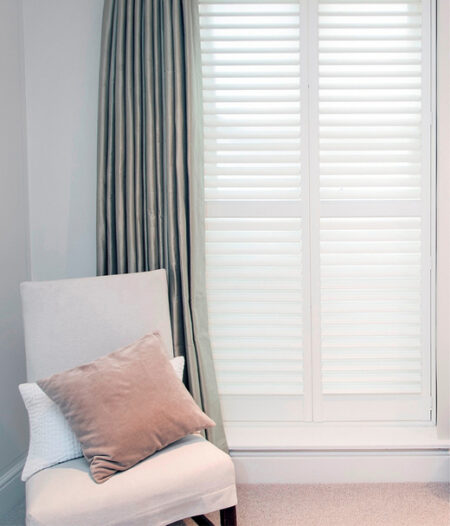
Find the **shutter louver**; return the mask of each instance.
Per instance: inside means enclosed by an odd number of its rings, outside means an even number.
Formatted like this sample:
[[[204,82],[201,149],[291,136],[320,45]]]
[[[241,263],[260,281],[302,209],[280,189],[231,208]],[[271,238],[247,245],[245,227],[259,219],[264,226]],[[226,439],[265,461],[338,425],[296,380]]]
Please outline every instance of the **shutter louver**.
[[[421,368],[422,353],[420,347],[421,322],[420,267],[420,218],[398,218],[394,219],[378,218],[333,218],[321,220],[321,253],[322,273],[321,277],[322,323],[322,362],[323,390],[324,394],[345,393],[349,394],[392,393],[420,393],[422,385]]]

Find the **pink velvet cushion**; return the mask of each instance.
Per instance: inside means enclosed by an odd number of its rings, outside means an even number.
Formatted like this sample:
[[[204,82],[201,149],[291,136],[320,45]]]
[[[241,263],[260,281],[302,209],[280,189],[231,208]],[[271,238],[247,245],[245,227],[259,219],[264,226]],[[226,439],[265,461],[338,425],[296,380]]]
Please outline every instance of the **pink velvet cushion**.
[[[116,472],[126,470],[150,455],[186,435],[216,424],[198,407],[182,382],[178,379],[168,358],[161,339],[158,333],[150,333],[134,343],[85,365],[57,374],[37,382],[40,387],[60,408],[81,444],[84,456],[89,463],[92,476],[96,482],[101,483],[107,480]]]

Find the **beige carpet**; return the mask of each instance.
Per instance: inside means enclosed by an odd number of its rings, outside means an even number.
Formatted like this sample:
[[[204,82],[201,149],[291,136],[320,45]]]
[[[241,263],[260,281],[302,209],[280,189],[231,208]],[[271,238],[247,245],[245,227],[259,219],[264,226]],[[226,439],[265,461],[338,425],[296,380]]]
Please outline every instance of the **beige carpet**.
[[[238,526],[450,526],[450,486],[446,484],[353,484],[339,485],[243,485],[238,488]],[[208,516],[216,526],[220,524],[218,514]],[[186,526],[195,524],[190,520],[185,520]]]

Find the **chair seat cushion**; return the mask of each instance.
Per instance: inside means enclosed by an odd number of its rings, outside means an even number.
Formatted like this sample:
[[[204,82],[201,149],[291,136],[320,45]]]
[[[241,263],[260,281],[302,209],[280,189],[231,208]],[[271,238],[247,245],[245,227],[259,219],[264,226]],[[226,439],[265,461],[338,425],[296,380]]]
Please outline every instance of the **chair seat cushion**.
[[[27,514],[27,526],[105,526],[109,525],[146,526],[164,526],[178,520],[236,505],[236,496],[234,467],[230,457],[198,435],[188,435],[131,468],[112,477],[107,484],[96,484],[90,475],[88,463],[82,457],[42,470],[31,477],[26,484]]]

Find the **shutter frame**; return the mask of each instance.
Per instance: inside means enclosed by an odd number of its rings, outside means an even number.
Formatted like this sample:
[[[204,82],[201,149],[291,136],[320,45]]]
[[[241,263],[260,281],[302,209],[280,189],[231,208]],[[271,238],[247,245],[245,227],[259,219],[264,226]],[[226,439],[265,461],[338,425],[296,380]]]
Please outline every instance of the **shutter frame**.
[[[431,67],[430,0],[305,0],[228,2],[224,0],[199,0],[203,70],[208,298],[212,343],[226,422],[386,421],[430,422],[431,365],[431,277],[429,263],[432,252],[431,217],[431,135],[428,121],[433,102],[430,89]],[[383,302],[374,280],[387,291]],[[290,287],[296,299],[296,311],[287,292]],[[356,319],[351,332],[347,320]]]

